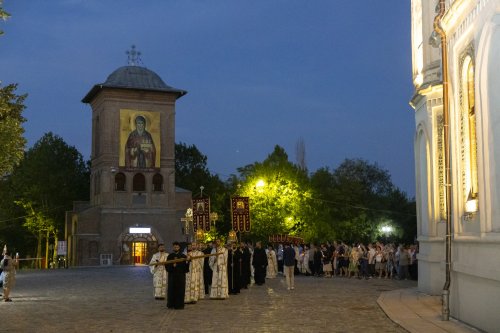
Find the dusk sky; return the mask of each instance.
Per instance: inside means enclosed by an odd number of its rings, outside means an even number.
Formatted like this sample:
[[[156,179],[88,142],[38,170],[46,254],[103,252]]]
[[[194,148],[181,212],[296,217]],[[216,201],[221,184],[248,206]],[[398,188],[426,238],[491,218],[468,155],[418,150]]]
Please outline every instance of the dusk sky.
[[[408,104],[413,92],[411,78],[410,0],[368,0],[350,1],[328,0],[152,0],[148,1],[58,0],[4,0],[3,8],[13,16],[0,25],[5,34],[0,39],[0,80],[3,84],[18,83],[18,94],[27,93],[25,133],[30,148],[45,132],[52,131],[81,152],[86,160],[90,157],[91,131],[91,107],[80,101],[95,83],[103,83],[114,70],[127,64],[126,52],[133,43],[141,53],[142,65],[157,73],[169,85],[189,92],[176,103],[176,142],[196,145],[208,158],[208,168],[224,180],[239,167],[265,159],[277,145],[284,147],[291,162],[296,162],[295,145],[301,137],[305,143],[307,168],[311,173],[322,167],[334,169],[346,158],[362,158],[389,171],[395,185],[413,197],[415,192],[413,143],[414,135],[414,112]]]

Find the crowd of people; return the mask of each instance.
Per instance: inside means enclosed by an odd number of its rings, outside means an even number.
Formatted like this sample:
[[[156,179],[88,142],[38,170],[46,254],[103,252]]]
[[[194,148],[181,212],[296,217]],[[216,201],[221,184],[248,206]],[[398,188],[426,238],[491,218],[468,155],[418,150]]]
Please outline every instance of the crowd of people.
[[[418,264],[416,256],[418,251],[417,245],[396,245],[392,243],[384,244],[380,242],[364,244],[360,243],[349,245],[343,242],[334,242],[317,245],[312,244],[306,245],[294,245],[296,264],[296,273],[313,276],[332,277],[341,277],[365,279],[377,278],[394,279],[412,279],[416,280],[418,276]],[[280,261],[280,255],[282,247],[278,246],[278,261]]]
[[[295,287],[294,275],[298,274],[326,278],[339,277],[365,279],[417,279],[418,271],[416,256],[418,249],[417,245],[408,246],[404,245],[384,244],[380,242],[365,244],[360,243],[348,245],[343,242],[324,243],[319,245],[311,244],[292,244],[288,243],[269,245],[265,250],[260,242],[253,244],[231,242],[225,245],[219,239],[209,243],[188,243],[183,250],[178,242],[173,243],[173,252],[169,254],[165,252],[164,244],[159,244],[158,252],[153,255],[150,264],[150,270],[153,275],[154,293],[155,299],[162,300],[166,298],[168,308],[183,309],[185,304],[193,304],[202,299],[225,299],[232,295],[236,295],[253,284],[260,286],[268,279],[276,278],[279,274],[283,274],[286,280],[287,289],[292,291]]]

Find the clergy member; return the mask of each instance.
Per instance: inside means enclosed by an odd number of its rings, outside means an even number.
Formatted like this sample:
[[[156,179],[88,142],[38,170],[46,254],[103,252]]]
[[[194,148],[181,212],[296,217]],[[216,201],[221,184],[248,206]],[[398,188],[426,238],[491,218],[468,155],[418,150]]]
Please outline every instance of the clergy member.
[[[229,294],[235,295],[239,293],[241,288],[240,283],[241,279],[240,275],[241,271],[241,263],[240,261],[241,257],[241,253],[238,248],[236,243],[231,243],[228,247],[228,282]]]
[[[210,288],[212,280],[212,274],[213,274],[212,270],[209,265],[210,257],[209,258],[208,256],[204,258],[203,274],[204,286],[204,290],[206,295],[209,295],[210,291]],[[204,244],[202,245],[202,249],[201,249],[204,255],[206,255],[210,254],[213,248],[212,242],[208,242],[210,243]]]
[[[168,273],[168,284],[167,303],[167,307],[171,309],[183,309],[184,307],[185,288],[186,280],[186,274],[189,270],[188,266],[186,262],[187,257],[180,250],[181,248],[179,242],[173,242],[173,253],[169,254],[166,261],[170,261],[178,259],[185,259],[179,262],[171,263],[166,264],[166,269]]]
[[[250,251],[247,246],[244,242],[240,242],[240,287],[244,289],[247,289],[251,282],[251,255]]]
[[[188,255],[191,259],[189,263],[189,271],[186,275],[185,303],[192,304],[196,303],[200,298],[203,299],[204,297],[203,268],[204,262],[204,258],[193,258],[194,257],[198,257],[204,254],[198,250],[198,246],[195,242],[188,247]]]
[[[223,245],[220,239],[215,240],[215,246],[212,250],[211,254],[216,254],[218,255],[211,256],[209,262],[211,268],[213,272],[212,279],[212,283],[210,293],[210,299],[224,299],[228,298],[228,283],[227,264],[228,254],[227,250]]]
[[[156,265],[154,264],[160,263],[164,263],[167,259],[168,253],[165,252],[165,247],[163,243],[158,243],[158,252],[153,255],[149,265],[150,270],[153,275],[154,297],[158,300],[164,300],[166,296],[167,284],[167,272],[164,264],[160,264]]]
[[[254,274],[255,284],[259,285],[263,285],[265,283],[267,262],[267,256],[265,251],[262,247],[262,244],[259,240],[256,244],[253,255],[252,264],[254,268]]]

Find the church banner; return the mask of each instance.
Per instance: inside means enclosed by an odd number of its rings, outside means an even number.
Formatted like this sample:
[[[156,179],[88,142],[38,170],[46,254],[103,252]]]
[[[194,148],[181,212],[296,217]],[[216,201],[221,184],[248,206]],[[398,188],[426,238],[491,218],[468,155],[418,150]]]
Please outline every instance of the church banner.
[[[193,228],[196,233],[199,227],[202,231],[210,231],[210,197],[203,197],[201,198],[197,198],[192,200],[193,214]]]
[[[249,197],[231,197],[231,206],[232,226],[234,231],[239,232],[249,232],[251,228],[250,216],[249,201]]]

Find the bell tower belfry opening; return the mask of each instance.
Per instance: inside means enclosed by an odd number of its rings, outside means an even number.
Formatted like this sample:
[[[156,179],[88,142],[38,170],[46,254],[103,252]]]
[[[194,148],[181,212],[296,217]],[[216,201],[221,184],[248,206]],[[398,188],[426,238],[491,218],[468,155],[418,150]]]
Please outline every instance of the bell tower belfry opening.
[[[181,238],[180,217],[190,205],[191,193],[175,188],[175,113],[176,101],[188,92],[168,86],[155,72],[141,66],[140,53],[133,48],[128,53],[129,65],[118,68],[110,74],[104,83],[94,85],[81,101],[90,105],[92,112],[92,127],[90,193],[90,203],[79,203],[69,215],[76,215],[78,221],[77,228],[67,228],[66,237],[71,245],[68,256],[70,265],[99,265],[98,258],[88,257],[88,243],[96,244],[99,254],[111,255],[114,264],[126,264],[143,263],[151,256],[150,250],[157,241],[170,242]],[[129,233],[136,238],[124,240],[118,245],[116,239],[124,236],[130,228],[139,228],[148,226],[157,234],[146,234],[141,239],[137,234]],[[128,247],[129,252],[127,261],[125,251]]]

